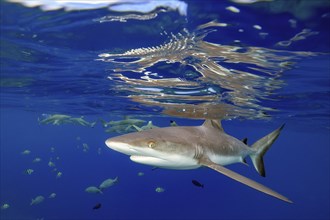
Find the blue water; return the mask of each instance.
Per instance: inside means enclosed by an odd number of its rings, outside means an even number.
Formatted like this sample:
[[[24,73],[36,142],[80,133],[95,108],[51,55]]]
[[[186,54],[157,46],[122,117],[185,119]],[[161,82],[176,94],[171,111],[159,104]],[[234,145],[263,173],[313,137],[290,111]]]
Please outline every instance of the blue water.
[[[126,13],[112,12],[104,8],[99,9],[67,12],[62,9],[53,11],[42,11],[39,7],[31,8],[1,0],[1,24],[0,157],[0,206],[8,204],[9,208],[0,210],[0,219],[329,219],[330,153],[330,31],[328,27],[330,20],[330,1],[291,1],[267,2],[241,5],[230,1],[185,1],[188,5],[187,16],[180,15],[177,10],[156,11],[159,16],[147,20],[129,19],[125,22],[109,21],[100,23],[99,19],[105,16],[124,16],[135,12]],[[241,140],[247,136],[249,145],[285,123],[285,128],[265,157],[266,178],[260,177],[248,158],[249,167],[242,164],[231,164],[228,168],[269,187],[291,199],[295,203],[289,204],[249,188],[210,169],[180,170],[153,169],[149,166],[135,163],[127,156],[107,148],[104,142],[108,138],[123,134],[115,131],[107,132],[100,119],[108,121],[122,120],[127,116],[153,122],[156,126],[167,127],[172,119],[179,125],[201,126],[205,118],[223,118],[222,122],[225,132]],[[96,126],[92,127],[69,123],[47,124],[41,121],[54,114],[63,114],[78,118],[82,116],[89,122],[97,121]],[[170,42],[177,48],[170,50],[158,50],[153,54],[128,56],[125,52],[134,49],[160,46]],[[85,193],[87,186],[98,186],[104,179],[117,177],[120,181],[100,194]],[[175,42],[204,34],[204,38],[191,44],[192,49]],[[225,27],[215,26],[198,29],[197,27],[212,21],[229,24]],[[225,75],[206,74],[212,65],[215,69],[223,66]],[[303,31],[303,35],[286,46],[278,46],[278,42],[287,41]],[[39,195],[46,197],[42,203],[30,206],[31,200]],[[194,179],[204,184],[204,188],[199,188],[190,183]],[[230,5],[240,9],[239,14],[225,9]],[[56,171],[47,164],[51,159],[56,165]],[[215,49],[197,43],[211,42]],[[166,190],[161,193],[154,192],[157,186]],[[99,55],[105,53],[110,55],[109,61]],[[244,53],[258,47],[251,56]],[[35,170],[30,176],[24,172],[28,169]],[[92,209],[98,203],[102,203],[101,209]],[[238,47],[238,54],[227,48]],[[31,162],[38,156],[42,161],[35,163]],[[82,150],[84,143],[90,147],[87,151]],[[54,199],[47,198],[52,193],[57,193]],[[26,149],[32,152],[27,155],[21,154]],[[56,178],[57,172],[62,172],[62,177]],[[179,85],[173,78],[187,85]],[[169,79],[165,84],[161,79]],[[262,29],[254,28],[258,24]],[[228,49],[227,53],[218,54]],[[290,19],[296,22],[293,26]]]

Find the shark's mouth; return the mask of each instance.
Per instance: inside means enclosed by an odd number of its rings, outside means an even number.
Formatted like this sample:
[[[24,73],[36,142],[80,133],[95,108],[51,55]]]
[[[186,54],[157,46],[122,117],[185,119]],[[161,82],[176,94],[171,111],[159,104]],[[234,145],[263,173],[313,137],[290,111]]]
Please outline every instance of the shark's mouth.
[[[131,155],[130,158],[132,161],[143,164],[148,165],[155,167],[170,169],[182,170],[189,169],[194,169],[201,166],[200,164],[197,164],[196,160],[183,157],[179,157],[179,158],[176,156],[172,157],[168,155],[167,155],[165,159],[163,154],[163,158],[161,157],[150,156],[136,155]]]
[[[149,156],[137,155],[132,155],[131,154],[130,159],[135,162],[144,164],[148,165],[162,167],[167,166],[172,163],[171,162],[167,160],[161,158]]]

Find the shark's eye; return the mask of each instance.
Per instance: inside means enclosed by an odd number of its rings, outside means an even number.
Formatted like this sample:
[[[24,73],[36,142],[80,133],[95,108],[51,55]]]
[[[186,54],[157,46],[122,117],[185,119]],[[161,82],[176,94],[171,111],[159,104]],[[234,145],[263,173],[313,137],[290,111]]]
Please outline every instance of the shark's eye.
[[[154,148],[156,145],[157,144],[153,141],[149,141],[148,144],[149,149],[150,148]]]

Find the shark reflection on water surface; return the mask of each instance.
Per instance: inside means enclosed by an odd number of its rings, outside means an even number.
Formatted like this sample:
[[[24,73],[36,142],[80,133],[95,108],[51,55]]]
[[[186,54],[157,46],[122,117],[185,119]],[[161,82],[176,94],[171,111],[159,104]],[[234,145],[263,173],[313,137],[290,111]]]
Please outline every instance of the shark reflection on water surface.
[[[224,167],[226,165],[239,162],[245,163],[245,157],[249,156],[251,159],[255,168],[261,176],[265,176],[263,157],[266,152],[278,137],[283,127],[282,126],[259,140],[249,147],[243,142],[225,133],[220,122],[216,120],[207,120],[200,126],[182,126],[158,128],[132,133],[107,139],[105,143],[110,148],[116,151],[129,155],[131,160],[135,162],[162,168],[182,170],[187,169],[195,169],[203,166],[208,167],[248,186],[274,197],[292,204],[292,201],[271,189],[241,175]]]
[[[107,78],[115,83],[113,89],[124,94],[135,102],[145,105],[160,107],[166,115],[195,118],[223,118],[227,119],[238,117],[252,119],[269,117],[265,112],[276,111],[274,107],[266,105],[262,100],[274,100],[274,94],[285,84],[281,77],[284,72],[292,68],[297,60],[303,57],[313,56],[317,53],[307,52],[278,50],[254,46],[243,46],[244,44],[234,44],[228,45],[209,42],[204,39],[219,28],[235,28],[229,24],[212,21],[205,24],[200,25],[193,30],[184,29],[176,34],[167,35],[168,39],[161,44],[156,46],[132,49],[122,53],[111,52],[99,54],[98,60],[109,63],[113,71]],[[214,106],[219,106],[216,111],[212,111]],[[212,108],[206,109],[207,106],[213,106]]]

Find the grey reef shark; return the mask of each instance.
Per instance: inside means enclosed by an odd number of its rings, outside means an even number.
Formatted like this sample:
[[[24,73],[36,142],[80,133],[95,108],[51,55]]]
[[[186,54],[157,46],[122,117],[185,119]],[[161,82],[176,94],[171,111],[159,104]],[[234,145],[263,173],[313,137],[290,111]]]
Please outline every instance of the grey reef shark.
[[[289,203],[293,203],[291,200],[267,187],[226,168],[223,166],[238,162],[245,163],[245,158],[249,155],[256,170],[261,176],[265,176],[263,157],[267,151],[277,138],[284,126],[284,125],[267,135],[257,141],[250,147],[246,144],[246,140],[242,141],[235,138],[225,133],[219,120],[206,120],[201,126],[182,126],[158,128],[131,133],[107,139],[105,143],[110,148],[121,153],[129,155],[131,160],[135,162],[161,168],[182,170],[189,169],[195,169],[203,166],[208,167],[226,176],[264,193]]]

